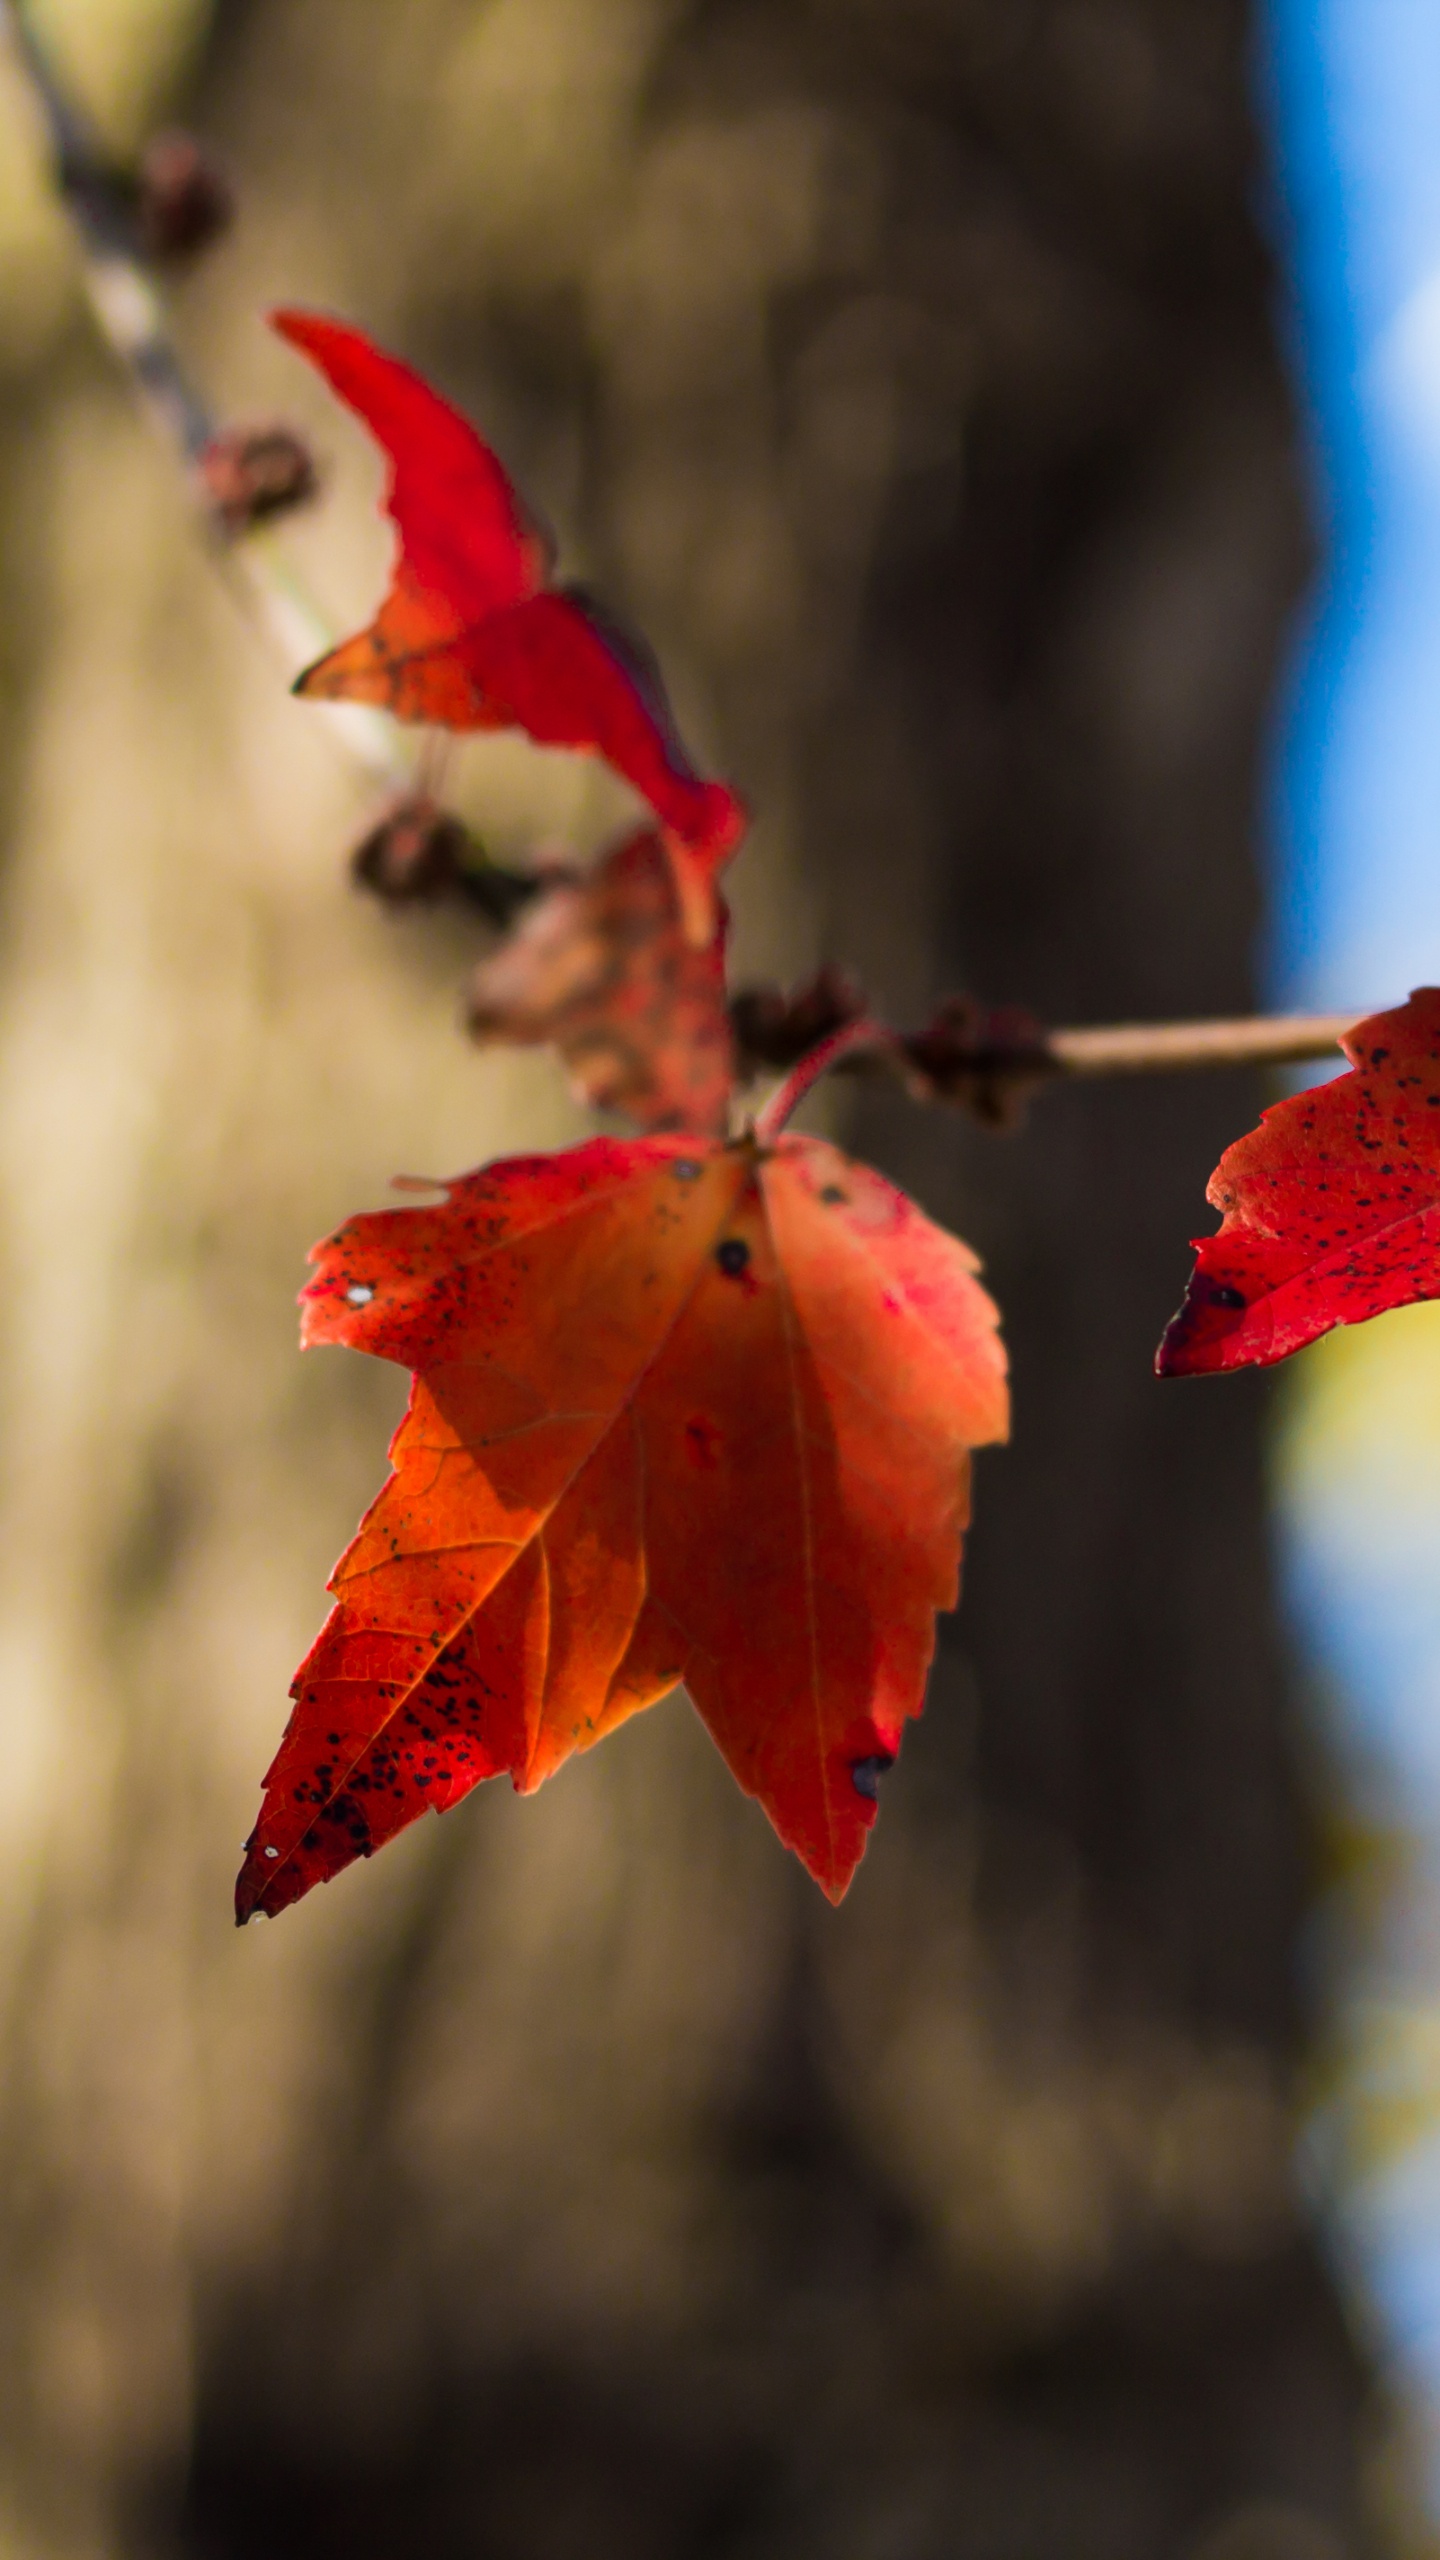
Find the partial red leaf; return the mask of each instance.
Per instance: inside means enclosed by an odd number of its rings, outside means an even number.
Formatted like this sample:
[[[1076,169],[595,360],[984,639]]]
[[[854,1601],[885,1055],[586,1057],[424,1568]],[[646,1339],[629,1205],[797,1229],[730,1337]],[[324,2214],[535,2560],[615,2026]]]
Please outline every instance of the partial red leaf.
[[[1440,1295],[1440,989],[1423,988],[1401,1007],[1358,1023],[1341,1044],[1354,1070],[1267,1110],[1259,1127],[1226,1150],[1206,1195],[1225,1215],[1218,1233],[1196,1241],[1197,1263],[1184,1300],[1161,1343],[1156,1368],[1165,1377],[1274,1364],[1338,1325],[1357,1323],[1395,1307]]]
[[[589,1142],[556,1156],[515,1159],[456,1180],[441,1205],[357,1217],[315,1252],[302,1338],[348,1344],[413,1368],[411,1405],[391,1447],[393,1473],[334,1575],[335,1609],[295,1682],[295,1702],[236,1891],[238,1917],[279,1910],[413,1821],[504,1770],[523,1791],[683,1680],[730,1767],[833,1899],[845,1892],[874,1818],[876,1784],[921,1702],[937,1612],[955,1602],[971,1447],[1005,1436],[1007,1405],[997,1319],[970,1254],[877,1175],[816,1139],[787,1136],[774,1147],[678,1138]]]
[[[309,668],[296,685],[301,694],[379,704],[400,718],[460,729],[521,728],[539,743],[598,753],[649,802],[665,828],[690,932],[702,942],[710,931],[709,881],[739,843],[745,823],[742,805],[726,786],[700,780],[680,743],[654,667],[580,592],[551,584],[549,551],[496,457],[471,425],[412,370],[350,327],[312,314],[284,309],[272,315],[275,328],[314,361],[340,397],[364,420],[390,460],[386,505],[400,535],[400,556],[390,591],[369,627]]]
[[[578,1096],[593,1107],[617,1110],[645,1130],[686,1129],[713,1135],[726,1131],[734,1076],[733,1044],[724,984],[725,909],[708,944],[698,948],[685,935],[671,867],[656,832],[644,828],[617,845],[589,875],[558,874],[520,914],[505,943],[472,975],[467,1014],[477,1038],[523,1044],[551,1043],[560,1051]]]
[[[360,332],[320,315],[281,309],[270,316],[276,331],[315,362],[339,397],[361,417],[387,455],[389,470],[385,503],[400,535],[402,560],[417,594],[425,599],[432,642],[540,591],[550,562],[547,541],[525,510],[501,464],[472,427],[411,368],[381,352]]]

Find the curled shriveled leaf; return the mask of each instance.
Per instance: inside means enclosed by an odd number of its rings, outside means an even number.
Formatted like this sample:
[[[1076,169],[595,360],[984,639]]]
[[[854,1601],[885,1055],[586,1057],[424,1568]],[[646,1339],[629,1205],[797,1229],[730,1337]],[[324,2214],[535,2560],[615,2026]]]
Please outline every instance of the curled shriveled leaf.
[[[1280,1103],[1224,1154],[1206,1195],[1225,1214],[1218,1233],[1196,1241],[1197,1263],[1182,1304],[1166,1332],[1155,1364],[1163,1377],[1272,1365],[1338,1325],[1356,1323],[1408,1303],[1440,1296],[1440,989],[1422,988],[1402,1006],[1358,1023],[1342,1042],[1353,1071]]]
[[[203,492],[219,528],[232,538],[311,502],[319,485],[312,456],[303,439],[284,425],[226,430],[212,438],[199,457],[197,468]]]
[[[717,1135],[726,1129],[735,1070],[724,984],[724,909],[709,944],[698,948],[685,935],[670,865],[655,831],[644,828],[621,843],[589,875],[554,874],[519,917],[505,944],[471,976],[467,1015],[477,1039],[556,1046],[578,1095],[594,1107],[616,1110],[645,1130],[686,1129]]]
[[[295,1704],[237,1886],[237,1916],[276,1911],[484,1778],[508,1771],[523,1791],[683,1681],[731,1769],[832,1898],[844,1894],[875,1817],[877,1784],[921,1703],[937,1613],[955,1602],[972,1447],[1005,1436],[1008,1408],[996,1316],[969,1253],[877,1175],[822,1142],[790,1135],[774,1146],[695,1139],[595,1140],[559,1155],[506,1161],[451,1183],[441,1206],[357,1217],[315,1252],[303,1338],[351,1345],[413,1368],[411,1405],[391,1447],[393,1473],[334,1575],[335,1609],[295,1682]]]
[[[296,689],[307,696],[358,700],[386,708],[399,718],[459,729],[520,728],[541,744],[597,753],[645,798],[661,822],[689,934],[703,944],[713,927],[713,875],[735,849],[745,828],[744,808],[727,786],[699,778],[682,746],[652,662],[584,593],[552,583],[548,547],[495,456],[472,426],[408,367],[378,349],[360,332],[318,315],[286,310],[273,315],[275,327],[320,368],[338,395],[364,420],[391,463],[386,505],[400,536],[400,557],[389,592],[370,626],[308,669]]]
[[[927,1026],[917,1033],[894,1032],[876,1045],[873,1062],[900,1076],[921,1099],[941,1099],[965,1108],[987,1128],[1010,1130],[1019,1125],[1031,1095],[1057,1071],[1041,1025],[1028,1011],[1015,1007],[989,1007],[961,994],[944,999]],[[876,1021],[861,986],[849,973],[827,964],[809,981],[788,993],[773,985],[740,989],[731,999],[731,1013],[742,1072],[765,1066],[790,1068],[850,1025]]]
[[[154,134],[144,148],[135,182],[135,209],[141,247],[146,255],[161,264],[179,264],[195,257],[228,230],[234,218],[235,206],[232,186],[205,146],[193,135],[180,129],[166,129]]]
[[[738,990],[731,999],[732,1022],[742,1065],[748,1072],[761,1067],[790,1068],[837,1031],[867,1015],[869,1009],[864,990],[849,972],[827,962],[812,978],[790,991],[769,983]]]
[[[489,860],[482,845],[463,822],[423,792],[411,792],[392,802],[365,835],[350,858],[353,880],[387,905],[401,907],[450,899],[461,901],[503,928],[538,893],[536,874],[509,871]]]
[[[415,793],[395,802],[366,834],[350,859],[353,879],[388,905],[406,905],[435,902],[456,893],[464,876],[470,839],[462,822],[423,793]]]

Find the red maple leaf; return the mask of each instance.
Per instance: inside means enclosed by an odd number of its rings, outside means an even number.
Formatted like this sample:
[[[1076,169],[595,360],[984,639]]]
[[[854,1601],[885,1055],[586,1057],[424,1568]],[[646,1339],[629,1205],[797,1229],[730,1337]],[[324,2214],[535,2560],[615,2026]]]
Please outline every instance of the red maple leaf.
[[[1184,1301],[1165,1334],[1155,1364],[1163,1377],[1272,1365],[1330,1330],[1440,1293],[1440,988],[1416,990],[1404,1006],[1357,1023],[1341,1044],[1354,1070],[1267,1110],[1259,1127],[1226,1150],[1206,1195],[1225,1214],[1218,1233],[1196,1241],[1197,1261]]]
[[[641,793],[663,824],[690,936],[703,943],[713,927],[710,883],[745,831],[745,811],[728,786],[699,778],[681,746],[656,670],[646,654],[578,591],[551,583],[549,546],[525,510],[498,459],[471,425],[414,372],[353,328],[318,315],[284,309],[271,315],[274,327],[318,366],[339,396],[364,420],[390,461],[385,505],[400,534],[400,554],[390,589],[371,625],[308,668],[295,687],[302,695],[379,704],[399,718],[463,730],[519,727],[539,744],[596,752]]]
[[[972,1255],[877,1175],[818,1139],[595,1139],[558,1155],[513,1159],[454,1181],[440,1206],[358,1216],[315,1252],[302,1338],[360,1348],[413,1368],[412,1402],[391,1447],[393,1473],[333,1577],[336,1607],[294,1684],[295,1703],[237,1888],[238,1917],[279,1910],[413,1821],[505,1770],[523,1791],[683,1681],[733,1772],[833,1899],[845,1892],[874,1818],[877,1782],[922,1700],[937,1611],[955,1604],[970,1450],[1007,1430],[1003,1351]]]

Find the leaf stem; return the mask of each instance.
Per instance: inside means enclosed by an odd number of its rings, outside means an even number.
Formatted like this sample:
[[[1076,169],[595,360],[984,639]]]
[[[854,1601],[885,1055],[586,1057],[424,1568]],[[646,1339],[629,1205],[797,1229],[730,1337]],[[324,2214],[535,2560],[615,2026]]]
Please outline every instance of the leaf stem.
[[[891,1068],[906,1072],[902,1044],[895,1033],[874,1017],[861,1016],[832,1031],[799,1061],[767,1100],[753,1123],[753,1136],[763,1145],[779,1136],[796,1108],[817,1081],[831,1069],[868,1051],[884,1053]]]

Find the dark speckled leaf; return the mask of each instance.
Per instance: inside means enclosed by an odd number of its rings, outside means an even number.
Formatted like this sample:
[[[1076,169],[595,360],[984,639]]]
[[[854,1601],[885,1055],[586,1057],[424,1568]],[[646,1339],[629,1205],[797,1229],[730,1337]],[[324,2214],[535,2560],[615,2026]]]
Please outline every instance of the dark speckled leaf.
[[[1197,1263],[1182,1305],[1165,1333],[1155,1364],[1161,1376],[1210,1373],[1275,1363],[1338,1325],[1357,1323],[1402,1305],[1440,1296],[1440,988],[1422,988],[1403,1006],[1357,1024],[1343,1044],[1354,1071],[1292,1098],[1265,1112],[1259,1127],[1227,1150],[1208,1188],[1208,1199],[1225,1214],[1218,1233],[1197,1241]]]

